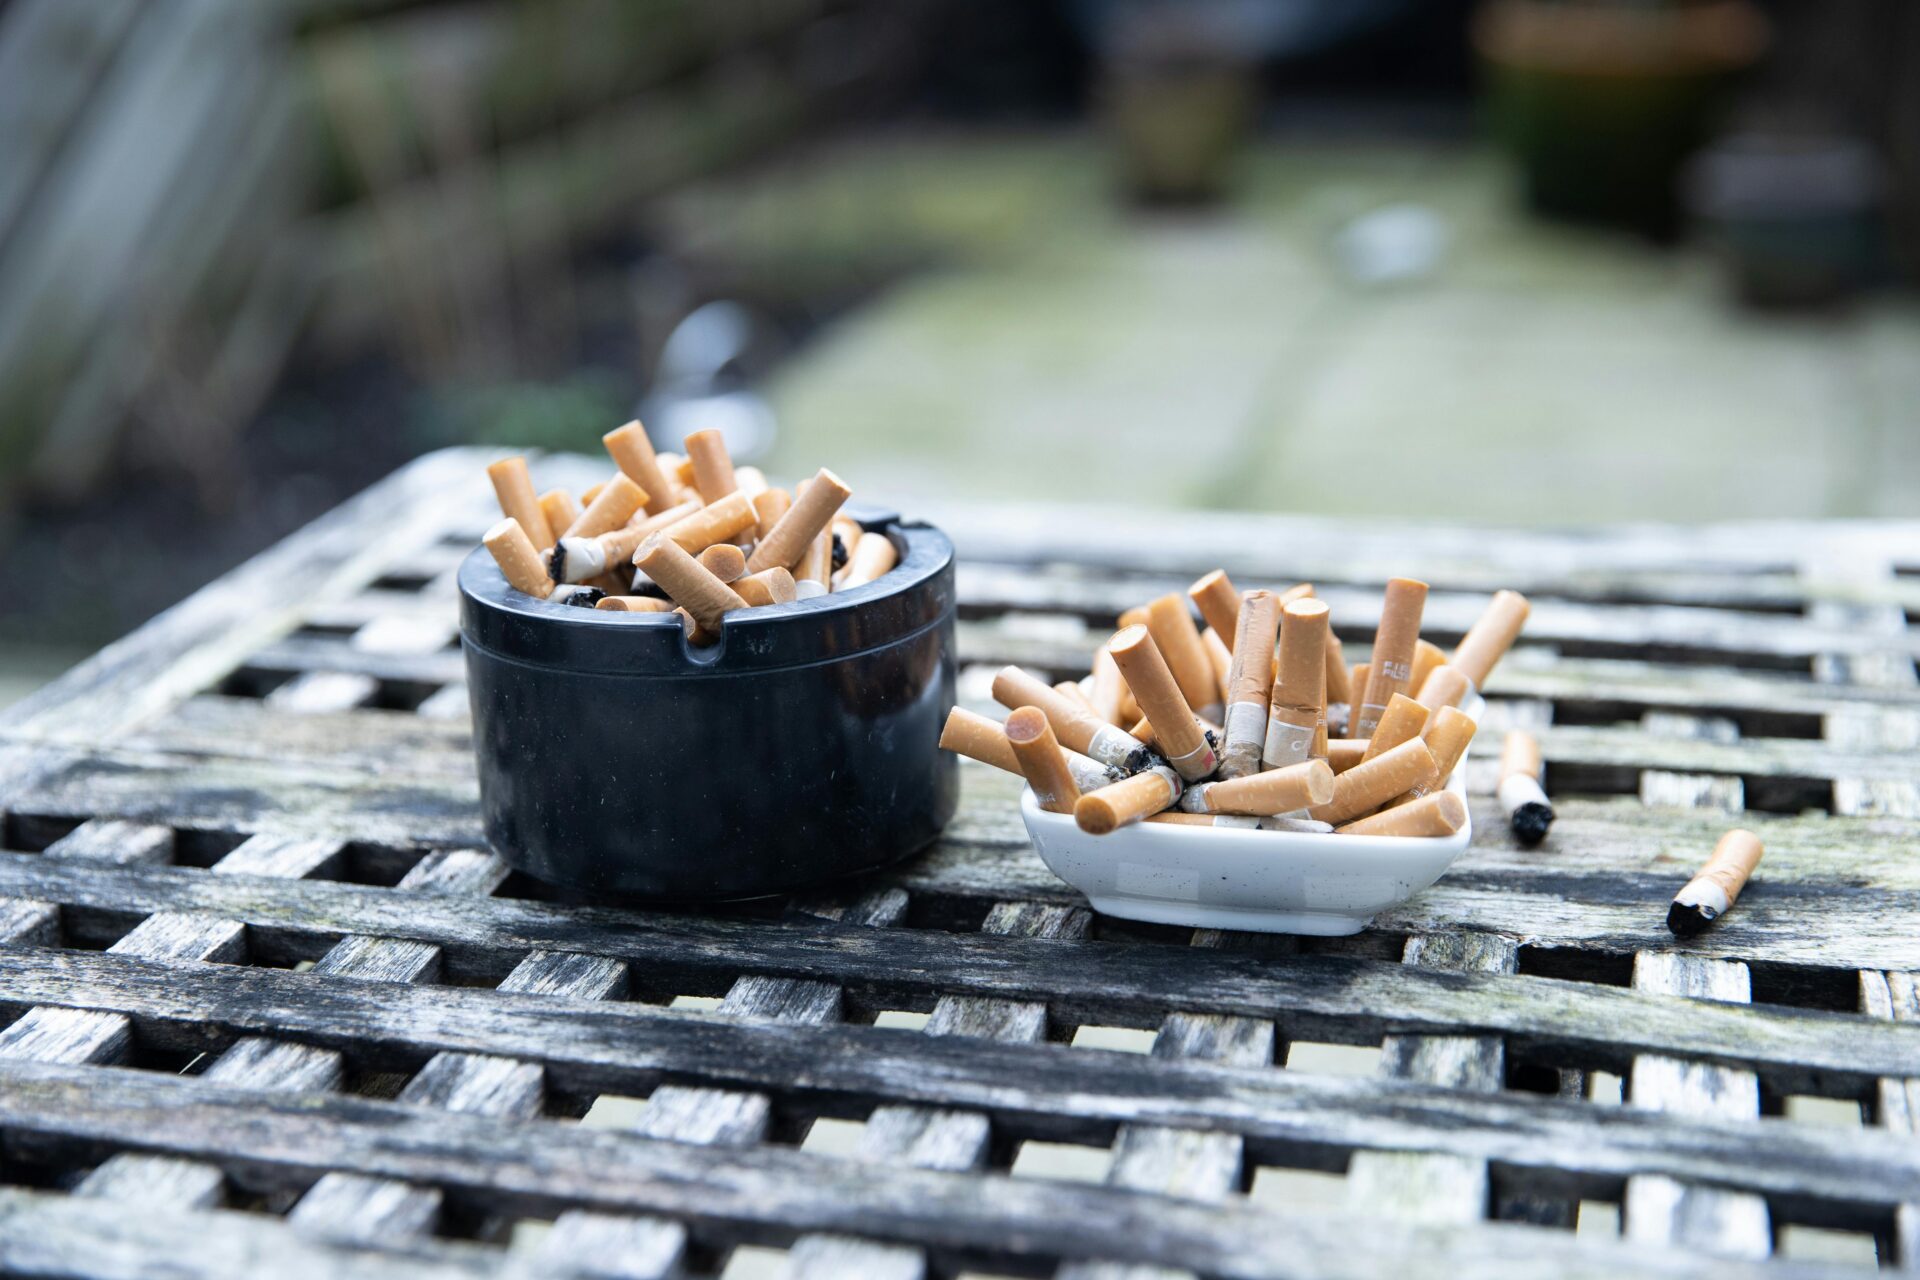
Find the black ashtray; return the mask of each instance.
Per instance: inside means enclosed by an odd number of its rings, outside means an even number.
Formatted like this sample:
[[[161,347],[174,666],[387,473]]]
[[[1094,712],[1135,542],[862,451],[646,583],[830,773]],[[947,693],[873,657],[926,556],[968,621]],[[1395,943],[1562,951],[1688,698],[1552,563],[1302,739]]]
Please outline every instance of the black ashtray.
[[[536,600],[511,589],[484,548],[472,553],[460,568],[461,622],[485,829],[492,846],[510,865],[540,880],[581,894],[690,900],[744,898],[794,890],[882,867],[924,849],[951,818],[957,802],[956,761],[937,744],[954,699],[954,576],[952,543],[937,528],[850,505],[845,514],[890,538],[900,556],[894,569],[872,583],[814,598],[730,613],[717,644],[694,648],[676,615],[610,612]]]

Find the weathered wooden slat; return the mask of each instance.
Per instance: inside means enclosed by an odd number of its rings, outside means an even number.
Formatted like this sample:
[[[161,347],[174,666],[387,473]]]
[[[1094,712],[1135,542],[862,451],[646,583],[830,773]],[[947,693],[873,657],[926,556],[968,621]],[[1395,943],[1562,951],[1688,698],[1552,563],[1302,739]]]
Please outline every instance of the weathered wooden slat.
[[[1707,1275],[1705,1264],[1672,1252],[1577,1244],[1563,1234],[1497,1224],[1409,1229],[1373,1216],[1327,1211],[1300,1213],[1233,1203],[1205,1204],[1107,1187],[987,1178],[815,1157],[768,1146],[752,1150],[661,1141],[614,1131],[573,1129],[558,1143],[541,1123],[519,1123],[339,1095],[291,1099],[258,1090],[236,1090],[189,1078],[44,1064],[0,1065],[0,1126],[49,1141],[102,1142],[219,1161],[231,1177],[259,1190],[299,1188],[322,1170],[340,1169],[442,1187],[483,1210],[524,1215],[577,1206],[658,1213],[752,1231],[834,1230],[1019,1260],[1111,1256],[1233,1277],[1374,1276],[1411,1263],[1497,1276],[1644,1274]],[[1758,1275],[1719,1261],[1713,1275]],[[1768,1275],[1824,1274],[1787,1264]],[[1290,1244],[1283,1259],[1270,1246],[1277,1234]]]
[[[1864,972],[1860,975],[1861,1007],[1871,1017],[1920,1022],[1920,976],[1910,973],[1888,973]],[[1889,1132],[1912,1138],[1920,1134],[1920,1077],[1891,1077],[1878,1082],[1874,1110],[1877,1122]],[[1894,1226],[1895,1261],[1910,1272],[1920,1266],[1920,1201],[1903,1203],[1896,1212]]]

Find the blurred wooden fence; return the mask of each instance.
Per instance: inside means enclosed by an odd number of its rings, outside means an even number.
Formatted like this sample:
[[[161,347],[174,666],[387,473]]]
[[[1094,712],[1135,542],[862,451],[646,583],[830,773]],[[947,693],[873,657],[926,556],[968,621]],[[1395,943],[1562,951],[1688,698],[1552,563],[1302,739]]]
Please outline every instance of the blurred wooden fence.
[[[268,392],[303,334],[329,346],[388,339],[427,375],[499,366],[513,351],[520,308],[565,306],[569,253],[632,222],[639,203],[676,182],[773,147],[882,86],[903,60],[904,8],[866,0],[0,0],[0,496],[21,483],[68,493],[86,487],[118,453],[189,467],[226,449]]]

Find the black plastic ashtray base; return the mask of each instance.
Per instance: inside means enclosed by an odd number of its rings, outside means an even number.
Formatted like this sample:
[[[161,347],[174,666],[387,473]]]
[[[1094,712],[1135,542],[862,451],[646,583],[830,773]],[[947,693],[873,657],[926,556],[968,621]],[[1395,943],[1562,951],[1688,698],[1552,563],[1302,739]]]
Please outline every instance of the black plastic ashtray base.
[[[900,553],[897,567],[873,583],[809,600],[733,613],[713,647],[691,648],[677,616],[578,609],[533,599],[509,588],[484,549],[471,554],[460,570],[461,618],[483,813],[488,839],[504,861],[572,898],[693,902],[752,898],[817,886],[889,866],[926,848],[952,816],[957,800],[956,762],[937,743],[954,695],[954,599],[952,545],[936,528],[902,523],[890,513],[849,511],[867,529],[887,533]]]

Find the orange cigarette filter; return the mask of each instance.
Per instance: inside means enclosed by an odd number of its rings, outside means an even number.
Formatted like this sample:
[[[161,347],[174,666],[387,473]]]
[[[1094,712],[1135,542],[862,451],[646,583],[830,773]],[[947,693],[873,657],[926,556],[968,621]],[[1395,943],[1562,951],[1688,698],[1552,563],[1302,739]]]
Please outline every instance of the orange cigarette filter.
[[[1393,747],[1421,735],[1425,728],[1430,715],[1429,710],[1402,693],[1395,693],[1392,698],[1373,735],[1368,739],[1369,745],[1362,758],[1362,763]]]
[[[785,568],[775,568],[744,576],[731,583],[734,590],[752,607],[757,607],[791,602],[797,598],[795,580]]]
[[[1224,703],[1229,694],[1229,684],[1232,662],[1231,649],[1220,633],[1209,627],[1202,632],[1202,641],[1214,675],[1216,696]]]
[[[695,473],[692,458],[678,455],[671,455],[674,461],[671,473],[676,482],[682,486],[690,489],[694,488]]]
[[[1203,576],[1188,589],[1188,593],[1207,624],[1223,639],[1237,635],[1237,618],[1241,603],[1241,597],[1223,570],[1215,570]]]
[[[1326,643],[1326,697],[1329,704],[1351,702],[1351,693],[1349,667],[1345,660],[1343,647],[1337,635],[1329,627]]]
[[[1411,675],[1406,692],[1410,695],[1417,695],[1422,689],[1431,672],[1445,661],[1445,654],[1438,646],[1424,639],[1419,639],[1416,643]]]
[[[1304,762],[1232,780],[1201,783],[1189,788],[1182,797],[1181,806],[1185,811],[1244,816],[1275,816],[1330,802],[1334,797],[1335,776],[1325,760],[1309,760]]]
[[[1174,675],[1183,695],[1196,714],[1218,719],[1220,698],[1212,667],[1184,596],[1170,592],[1148,604],[1146,626],[1157,648]],[[1151,719],[1153,711],[1142,702],[1143,708]],[[1141,696],[1136,686],[1135,697]]]
[[[647,494],[645,509],[651,514],[657,514],[674,505],[677,487],[663,469],[644,428],[637,419],[602,436],[603,444],[618,468]]]
[[[1450,791],[1438,791],[1337,828],[1337,834],[1426,838],[1450,836],[1459,831],[1467,817],[1467,806],[1459,795]]]
[[[1083,794],[1075,804],[1074,815],[1077,825],[1090,834],[1101,835],[1169,808],[1178,800],[1182,789],[1179,777],[1169,766],[1157,765],[1108,786]]]
[[[1021,766],[1001,724],[957,705],[950,710],[939,740],[940,747],[1011,773],[1020,774]]]
[[[1499,773],[1500,780],[1517,775],[1538,779],[1542,770],[1542,754],[1537,740],[1524,730],[1510,730],[1504,738]]]
[[[658,534],[643,544],[636,556],[636,564],[686,611],[695,624],[695,642],[718,638],[722,619],[727,612],[746,607],[745,601],[727,585],[707,570],[691,555],[665,534]]]
[[[699,553],[697,559],[700,564],[722,582],[731,584],[745,575],[745,555],[738,546],[728,543],[719,543],[708,547]]]
[[[516,456],[494,462],[486,468],[503,515],[518,522],[522,530],[538,552],[553,546],[554,538],[535,493],[524,456]]]
[[[697,554],[716,544],[733,542],[747,531],[755,527],[756,515],[750,500],[736,492],[698,509],[666,528],[663,535],[691,554]]]
[[[1423,705],[1435,710],[1448,707],[1457,707],[1471,689],[1471,684],[1461,672],[1450,664],[1444,663],[1432,669],[1419,689],[1417,700]]]
[[[669,602],[653,597],[626,595],[608,595],[596,602],[596,609],[606,611],[642,613],[671,612],[674,608]]]
[[[625,526],[633,515],[643,507],[647,496],[643,490],[621,472],[611,478],[576,520],[563,532],[562,537],[594,538]]]
[[[1090,697],[1096,713],[1104,720],[1117,725],[1127,723],[1138,718],[1137,706],[1130,716],[1123,711],[1123,703],[1133,701],[1118,667],[1106,646],[1102,645],[1094,654],[1092,665],[1093,687]]]
[[[830,582],[832,555],[832,538],[829,530],[823,528],[808,546],[801,559],[793,568],[793,574],[797,581],[807,581],[813,583],[823,592]]]
[[[1407,692],[1412,676],[1412,669],[1428,585],[1410,578],[1391,578],[1386,585],[1381,618],[1370,657],[1368,680],[1349,736],[1369,738],[1394,694]]]
[[[1470,681],[1475,690],[1482,688],[1496,665],[1520,634],[1530,613],[1530,604],[1521,593],[1508,590],[1498,591],[1451,656],[1450,663]]]
[[[844,576],[837,587],[842,590],[877,580],[894,567],[898,560],[897,550],[888,536],[878,532],[862,532],[852,547]]]
[[[1360,764],[1369,740],[1344,738],[1329,739],[1329,749],[1328,762],[1337,775],[1345,772]]]
[[[1310,809],[1309,817],[1334,824],[1336,828],[1372,810],[1391,798],[1432,780],[1436,767],[1433,755],[1424,742],[1416,737],[1336,775],[1334,797],[1330,803]]]
[[[552,593],[553,585],[540,554],[519,522],[512,517],[507,517],[488,530],[483,540],[510,585],[527,595],[544,599]]]
[[[1369,677],[1370,665],[1366,663],[1357,663],[1350,666],[1348,677],[1350,693],[1350,698],[1344,736],[1354,737],[1359,735],[1355,733],[1356,722],[1359,709],[1358,700],[1365,691]]]
[[[1116,631],[1132,625],[1146,625],[1148,618],[1148,611],[1146,606],[1136,606],[1123,611],[1119,616],[1116,623]]]
[[[686,435],[684,444],[693,474],[692,483],[704,503],[710,504],[738,490],[734,468],[720,431],[709,427]]]
[[[1135,625],[1118,633],[1108,646],[1124,677],[1153,726],[1156,745],[1177,773],[1187,781],[1196,781],[1210,776],[1218,763],[1212,744],[1208,741],[1178,683],[1147,628]]]
[[[1670,908],[1667,922],[1672,932],[1683,937],[1696,935],[1731,908],[1763,856],[1764,850],[1760,837],[1747,829],[1733,829],[1721,837],[1706,864],[1676,895]]]
[[[1315,594],[1315,588],[1313,583],[1300,583],[1286,589],[1280,596],[1282,607],[1299,599],[1312,598]]]
[[[751,498],[756,517],[756,539],[764,538],[792,505],[792,494],[784,488],[769,488]]]
[[[582,507],[591,505],[594,501],[605,488],[605,482],[600,482],[592,485],[582,491],[578,505]],[[567,525],[556,526],[556,532],[565,529]],[[569,521],[568,526],[573,522]]]
[[[1282,611],[1277,669],[1263,741],[1262,761],[1268,768],[1296,764],[1312,757],[1324,734],[1326,702],[1324,653],[1329,634],[1329,606],[1317,599],[1303,598],[1286,605]]]
[[[1024,707],[1014,711],[1005,723],[1004,733],[1040,807],[1050,812],[1072,813],[1080,794],[1058,741],[1044,713],[1036,707]]]
[[[1435,778],[1429,783],[1417,785],[1402,800],[1408,800],[1445,787],[1477,731],[1477,722],[1456,707],[1443,707],[1434,713],[1422,735],[1435,759]]]
[[[578,518],[581,509],[572,494],[563,489],[555,488],[539,496],[539,505],[550,530],[567,528]]]
[[[1278,597],[1269,591],[1257,590],[1245,593],[1238,609],[1227,686],[1220,773],[1223,778],[1235,778],[1258,772],[1265,741],[1275,667],[1271,659],[1281,628],[1281,607]]]
[[[830,470],[822,467],[790,508],[758,544],[748,563],[749,573],[775,567],[791,567],[807,552],[809,544],[828,527],[832,518],[851,494],[851,490]]]
[[[1032,705],[1045,712],[1061,744],[1105,764],[1136,772],[1154,762],[1153,754],[1146,745],[1116,726],[1103,721],[1079,703],[1062,696],[1042,680],[1017,667],[1009,666],[997,673],[991,690],[995,700],[1011,709]]]

